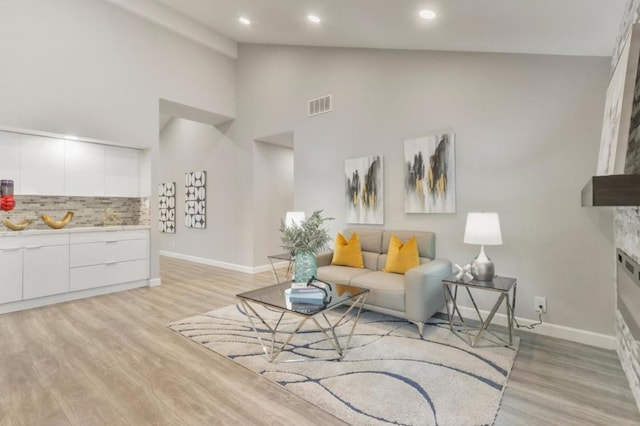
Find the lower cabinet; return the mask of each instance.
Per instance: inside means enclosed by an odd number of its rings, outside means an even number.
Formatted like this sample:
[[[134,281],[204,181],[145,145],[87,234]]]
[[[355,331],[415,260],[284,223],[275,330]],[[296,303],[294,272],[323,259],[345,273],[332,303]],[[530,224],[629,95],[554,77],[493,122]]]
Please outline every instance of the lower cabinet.
[[[20,248],[4,248],[0,250],[0,272],[1,276],[0,283],[0,304],[18,301],[22,299],[23,267],[23,250]]]
[[[24,300],[64,293],[69,290],[69,235],[65,233],[53,233],[45,235],[32,235],[21,237],[23,252],[23,287],[22,296]]]
[[[32,299],[107,286],[143,281],[149,279],[149,237],[148,230],[139,229],[97,232],[55,232],[37,235],[16,235],[0,238],[0,305]]]

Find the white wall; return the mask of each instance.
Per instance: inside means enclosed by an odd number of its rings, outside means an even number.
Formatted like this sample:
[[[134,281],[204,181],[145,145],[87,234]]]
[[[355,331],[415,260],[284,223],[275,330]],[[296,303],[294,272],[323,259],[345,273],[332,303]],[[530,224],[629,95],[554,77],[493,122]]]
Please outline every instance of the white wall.
[[[295,208],[309,212],[319,208],[337,219],[332,225],[332,233],[344,227],[343,172],[345,158],[377,154],[384,155],[385,228],[436,231],[438,256],[466,264],[479,249],[462,243],[465,220],[467,211],[498,211],[501,217],[504,245],[486,250],[496,263],[498,274],[519,278],[517,315],[534,319],[533,296],[548,297],[547,322],[613,335],[614,299],[610,282],[612,239],[612,211],[580,208],[580,190],[595,168],[608,70],[608,58],[287,47],[241,44],[239,49],[238,72],[238,122],[244,133],[239,140],[289,129],[295,130]],[[453,127],[456,133],[457,213],[448,215],[405,214],[403,207],[403,141],[445,127]],[[306,100],[332,92],[334,112],[307,119]],[[260,221],[255,227],[274,226]]]
[[[254,202],[255,223],[253,251],[254,264],[260,265],[266,263],[265,253],[274,254],[285,252],[281,246],[279,227],[282,219],[288,211],[293,210],[294,200],[294,156],[293,149],[263,142],[256,141],[253,154]]]
[[[247,248],[241,247],[236,231],[246,225],[238,221],[238,201],[242,198],[233,176],[251,168],[243,166],[242,152],[234,142],[219,129],[212,126],[178,118],[174,118],[162,131],[160,137],[160,182],[176,182],[176,234],[160,234],[160,249],[175,253],[223,262],[247,265],[250,261]],[[186,172],[207,170],[206,192],[207,196],[206,216],[207,220],[206,229],[185,228],[184,189]]]
[[[245,271],[253,265],[252,246],[246,244],[238,237],[240,228],[254,240],[254,251],[273,254],[283,252],[279,245],[279,223],[285,212],[293,208],[293,149],[262,142],[255,142],[251,154],[224,133],[226,126],[219,128],[175,117],[162,131],[160,137],[160,182],[176,182],[176,234],[160,234],[160,250],[175,254],[196,257],[214,264],[221,262]],[[184,172],[198,170],[207,170],[207,229],[191,229],[184,226]],[[254,208],[248,213],[261,217],[268,226],[254,227],[253,221],[240,220],[245,198],[238,183],[243,181],[248,176],[253,180]],[[265,265],[267,258],[256,258],[256,264]]]
[[[157,223],[158,146],[158,121],[159,97],[231,117],[235,116],[235,61],[193,42],[185,39],[102,0],[23,0],[0,2],[0,102],[0,125],[88,137],[136,147],[150,148],[152,197],[151,204],[151,222]],[[151,240],[151,278],[158,277],[158,233],[154,225]]]

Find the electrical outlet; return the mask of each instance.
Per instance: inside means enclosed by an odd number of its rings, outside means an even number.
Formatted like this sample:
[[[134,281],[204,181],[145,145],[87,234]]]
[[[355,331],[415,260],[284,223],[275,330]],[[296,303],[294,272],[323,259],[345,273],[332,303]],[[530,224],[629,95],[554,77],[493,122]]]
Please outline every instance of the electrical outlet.
[[[546,313],[547,311],[547,301],[546,297],[536,296],[534,298],[534,308],[535,312],[542,313]]]

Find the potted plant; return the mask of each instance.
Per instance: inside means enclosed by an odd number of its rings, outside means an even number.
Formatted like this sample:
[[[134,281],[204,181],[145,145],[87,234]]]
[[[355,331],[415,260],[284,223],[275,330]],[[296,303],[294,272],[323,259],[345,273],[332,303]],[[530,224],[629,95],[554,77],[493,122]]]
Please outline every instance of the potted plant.
[[[321,217],[322,209],[314,212],[311,216],[299,224],[287,224],[282,219],[280,227],[282,246],[290,252],[295,259],[294,266],[294,282],[305,282],[317,274],[317,268],[315,254],[322,250],[326,250],[331,239],[326,229],[321,226],[326,222],[334,218]]]

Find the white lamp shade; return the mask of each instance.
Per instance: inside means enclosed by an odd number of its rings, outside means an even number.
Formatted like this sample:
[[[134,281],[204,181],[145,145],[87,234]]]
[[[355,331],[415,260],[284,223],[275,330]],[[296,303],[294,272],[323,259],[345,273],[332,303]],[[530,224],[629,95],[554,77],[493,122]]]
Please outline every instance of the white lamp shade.
[[[487,213],[469,212],[467,218],[464,239],[464,243],[482,245],[502,245],[502,239],[498,213]]]
[[[305,213],[300,211],[290,211],[286,213],[285,220],[285,226],[289,227],[295,225],[299,226],[305,219]]]

